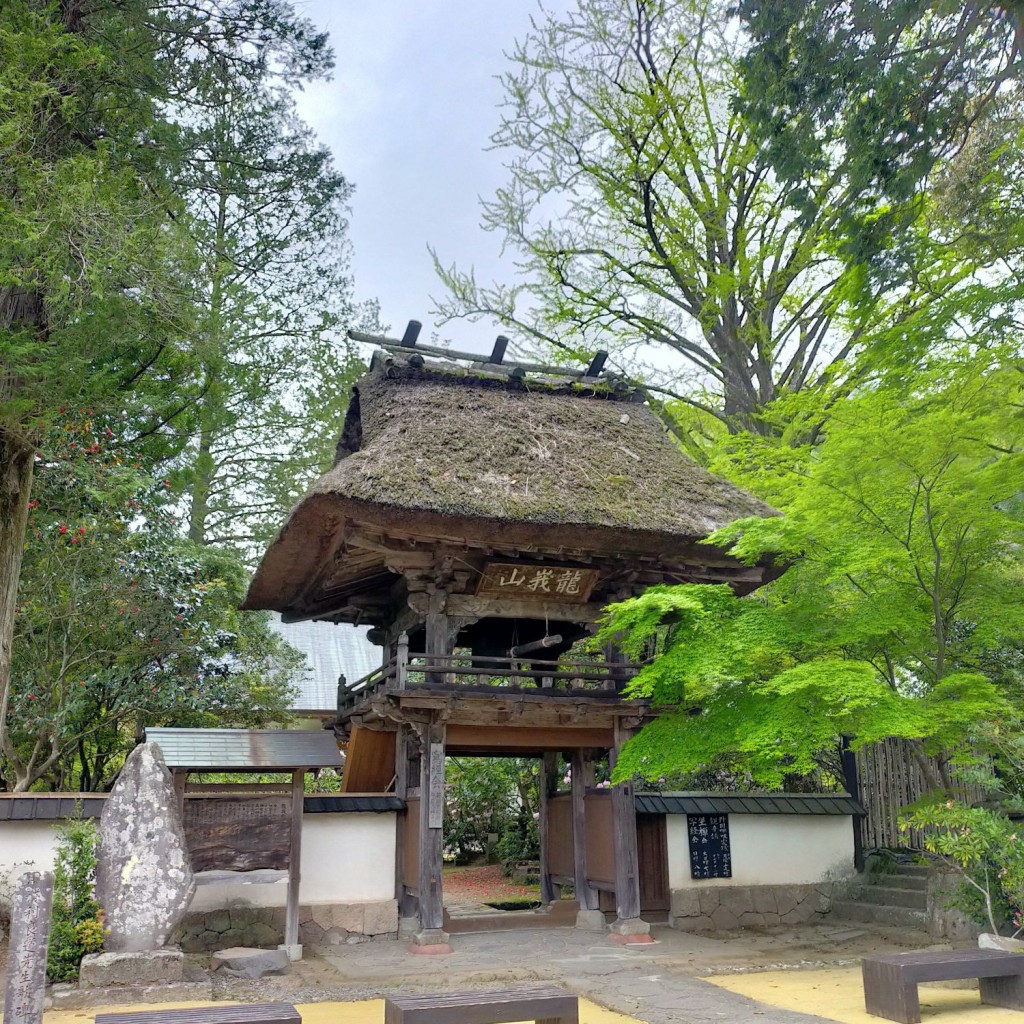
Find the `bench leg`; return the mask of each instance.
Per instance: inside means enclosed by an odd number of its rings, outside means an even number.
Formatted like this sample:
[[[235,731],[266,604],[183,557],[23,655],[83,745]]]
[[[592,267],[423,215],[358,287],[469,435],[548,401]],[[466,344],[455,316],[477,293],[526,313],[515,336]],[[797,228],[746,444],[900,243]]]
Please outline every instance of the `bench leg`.
[[[902,970],[896,965],[864,960],[862,964],[863,984],[866,1010],[869,1014],[905,1024],[918,1024],[921,1020],[920,1006],[916,983],[909,983],[904,980]]]
[[[1024,1009],[1024,976],[1016,975],[1005,976],[979,979],[981,1003],[1019,1010]]]

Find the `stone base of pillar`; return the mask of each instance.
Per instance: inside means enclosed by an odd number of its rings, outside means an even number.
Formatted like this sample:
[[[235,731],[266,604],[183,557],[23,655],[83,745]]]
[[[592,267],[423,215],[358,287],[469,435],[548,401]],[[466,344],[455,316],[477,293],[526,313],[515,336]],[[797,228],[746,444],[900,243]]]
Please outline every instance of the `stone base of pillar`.
[[[417,932],[414,936],[408,948],[411,953],[419,955],[444,955],[454,953],[453,947],[449,943],[449,934],[441,929],[428,929]]]
[[[650,924],[638,918],[623,920],[618,918],[609,926],[610,940],[616,944],[626,945],[650,943],[654,941],[650,934]]]
[[[583,930],[604,932],[607,928],[604,913],[597,909],[580,909],[577,914],[575,928]]]

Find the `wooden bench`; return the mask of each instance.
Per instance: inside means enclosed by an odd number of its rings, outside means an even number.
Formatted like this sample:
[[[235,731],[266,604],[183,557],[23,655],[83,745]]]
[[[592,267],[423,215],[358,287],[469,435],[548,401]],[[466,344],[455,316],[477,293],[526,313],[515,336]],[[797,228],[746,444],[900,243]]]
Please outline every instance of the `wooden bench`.
[[[578,1024],[578,1000],[576,996],[556,986],[533,986],[510,989],[476,991],[386,998],[383,1024],[508,1024],[512,1022],[533,1020],[540,1024]]]
[[[175,1009],[97,1014],[94,1024],[301,1024],[301,1016],[293,1005],[281,1003],[229,1005],[189,1009]]]
[[[981,1002],[1013,1009],[1024,1009],[1024,954],[982,949],[966,949],[950,951],[923,951],[863,958],[862,965],[865,1004],[867,1013],[905,1024],[916,1024],[921,1021],[920,1005],[917,987],[920,982],[978,978],[980,984]]]

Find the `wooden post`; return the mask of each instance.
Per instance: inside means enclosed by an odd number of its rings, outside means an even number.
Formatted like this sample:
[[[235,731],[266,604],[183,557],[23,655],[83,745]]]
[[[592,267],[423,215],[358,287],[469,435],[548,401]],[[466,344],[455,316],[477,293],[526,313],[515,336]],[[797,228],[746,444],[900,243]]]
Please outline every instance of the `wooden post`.
[[[396,813],[395,858],[395,896],[398,906],[399,917],[405,916],[403,912],[408,904],[404,881],[404,855],[406,820],[407,811],[403,810]],[[399,724],[395,736],[395,795],[404,801],[408,798],[409,757],[407,740],[409,732],[407,725]]]
[[[650,925],[640,919],[639,871],[634,787],[631,780],[613,786],[611,792],[615,863],[616,920],[612,926],[613,937],[616,941],[633,943],[650,941]],[[621,747],[630,734],[617,718],[615,729],[615,745],[610,754],[610,769],[614,769]]]
[[[408,664],[409,662],[409,638],[408,633],[403,631],[399,636],[396,646],[396,689],[403,690],[406,688]]]
[[[582,750],[576,749],[572,751],[571,766],[571,804],[574,859],[575,893],[581,909],[577,924],[587,927],[604,929],[604,920],[598,907],[598,894],[589,883],[587,872],[586,840],[585,797],[587,787],[593,783],[593,760]]]
[[[299,960],[302,956],[302,948],[299,942],[299,922],[301,863],[301,843],[304,795],[304,771],[300,769],[292,773],[289,864],[284,947],[291,960]]]
[[[444,610],[447,594],[442,590],[434,590],[429,594],[428,607],[425,623],[425,652],[428,660],[436,656],[445,656],[451,653],[452,646],[449,629],[448,617]],[[451,683],[451,673],[435,672],[427,672],[427,681],[432,684]]]
[[[179,769],[172,772],[172,778],[177,806],[179,815],[183,817],[187,777],[187,771]]]
[[[538,781],[539,801],[540,873],[541,899],[543,904],[548,905],[557,898],[550,874],[550,841],[549,828],[550,798],[553,794],[556,782],[557,766],[557,753],[547,752],[542,755]]]
[[[435,719],[421,728],[422,746],[420,767],[419,878],[418,905],[419,931],[414,938],[409,950],[419,953],[452,953],[447,934],[443,929],[444,919],[442,874],[443,862],[444,760],[444,723]]]

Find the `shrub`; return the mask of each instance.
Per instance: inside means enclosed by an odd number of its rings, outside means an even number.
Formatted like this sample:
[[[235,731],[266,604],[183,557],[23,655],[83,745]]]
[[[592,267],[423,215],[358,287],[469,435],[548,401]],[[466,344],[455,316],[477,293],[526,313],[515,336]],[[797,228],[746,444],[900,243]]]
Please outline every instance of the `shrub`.
[[[52,982],[77,981],[81,960],[86,954],[99,951],[103,944],[103,916],[95,897],[95,871],[97,860],[98,832],[94,822],[88,819],[74,819],[57,828],[57,835],[53,907],[47,969],[47,974]]]
[[[998,934],[1000,920],[1009,919],[1015,928],[1014,936],[1024,930],[1024,846],[1018,825],[1002,813],[949,800],[945,802],[917,808],[900,821],[901,829],[920,828],[925,830],[925,847],[957,870],[963,882],[963,890],[955,904]]]

